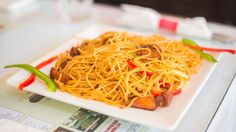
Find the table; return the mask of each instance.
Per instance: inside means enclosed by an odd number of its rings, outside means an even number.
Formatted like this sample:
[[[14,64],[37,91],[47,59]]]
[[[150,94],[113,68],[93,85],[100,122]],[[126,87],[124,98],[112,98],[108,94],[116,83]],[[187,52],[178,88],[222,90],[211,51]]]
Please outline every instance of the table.
[[[35,60],[41,56],[59,46],[68,39],[92,24],[96,23],[113,25],[112,19],[120,15],[120,10],[116,7],[95,4],[92,11],[97,13],[92,19],[82,20],[78,22],[70,23],[66,23],[62,19],[56,5],[55,1],[50,1],[46,0],[35,3],[29,11],[24,13],[5,17],[7,26],[4,30],[0,32],[0,62],[0,82],[1,86],[0,93],[0,110],[4,108],[18,111],[21,118],[14,119],[23,124],[30,125],[26,122],[37,122],[37,124],[42,124],[42,126],[37,125],[36,128],[43,130],[49,131],[57,129],[58,126],[62,126],[66,119],[72,115],[79,108],[46,98],[35,104],[28,103],[28,99],[32,94],[23,92],[19,92],[7,85],[4,81],[16,70],[7,71],[2,68],[4,65],[12,63],[29,63]],[[206,84],[181,122],[174,131],[210,131],[236,131],[236,115],[234,112],[236,104],[236,97],[233,96],[236,90],[236,57],[233,55],[224,54],[221,60]],[[209,26],[213,31],[228,34],[236,34],[236,28],[231,26],[210,22]],[[211,46],[236,49],[236,43],[232,44],[225,44],[218,42],[214,43],[204,40],[198,40]],[[144,127],[146,126],[138,125],[139,130],[152,131],[164,131],[159,129]],[[40,113],[40,108],[44,108],[44,112]],[[38,123],[42,120],[46,122]],[[27,110],[29,106],[31,110]]]

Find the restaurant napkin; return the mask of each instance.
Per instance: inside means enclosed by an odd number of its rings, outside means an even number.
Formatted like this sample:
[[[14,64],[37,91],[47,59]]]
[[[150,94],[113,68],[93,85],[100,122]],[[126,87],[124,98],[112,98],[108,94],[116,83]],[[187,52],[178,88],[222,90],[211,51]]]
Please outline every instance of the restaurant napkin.
[[[154,10],[149,8],[138,6],[125,4],[121,4],[121,9],[123,10],[123,14],[118,23],[120,25],[132,28],[142,29],[155,30],[167,30],[173,33],[175,33],[181,35],[206,39],[211,39],[212,35],[212,33],[209,28],[208,28],[206,19],[204,17],[186,18],[179,18],[167,16],[162,15]]]

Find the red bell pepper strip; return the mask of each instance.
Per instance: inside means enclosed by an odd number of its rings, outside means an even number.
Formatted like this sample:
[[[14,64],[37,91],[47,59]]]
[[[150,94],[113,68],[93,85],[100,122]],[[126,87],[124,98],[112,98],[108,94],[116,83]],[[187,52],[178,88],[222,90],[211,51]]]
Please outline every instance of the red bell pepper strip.
[[[35,75],[33,74],[31,74],[29,78],[23,82],[18,85],[18,89],[21,90],[22,90],[26,87],[33,83],[35,79]]]
[[[18,89],[21,90],[22,90],[26,87],[33,83],[35,79],[35,75],[33,74],[31,74],[29,78],[23,82],[18,85]],[[57,57],[56,56],[51,58],[50,58],[47,60],[42,62],[35,67],[38,69],[40,69],[54,61]]]
[[[193,46],[189,45],[187,46],[193,49],[201,50],[215,52],[227,52],[232,54],[236,54],[236,50],[230,49],[223,49],[211,48],[199,46]]]
[[[127,62],[129,67],[132,69],[135,69],[137,66],[129,60]]]
[[[147,71],[146,72],[146,76],[149,77],[153,75],[154,74]],[[144,73],[144,71],[140,71],[137,73],[142,74]]]
[[[134,63],[129,60],[127,62],[129,67],[132,69],[138,68],[137,67]],[[146,72],[146,76],[149,77],[153,75],[154,74],[147,71]],[[137,73],[142,74],[144,73],[144,71],[140,71]]]
[[[176,89],[173,91],[172,92],[173,95],[177,95],[181,93],[182,91],[182,89],[180,88],[178,89]]]
[[[38,69],[40,69],[49,64],[53,62],[57,57],[57,56],[53,57],[52,57],[42,62],[35,67]]]
[[[150,77],[151,76],[154,74],[146,71],[146,76]]]

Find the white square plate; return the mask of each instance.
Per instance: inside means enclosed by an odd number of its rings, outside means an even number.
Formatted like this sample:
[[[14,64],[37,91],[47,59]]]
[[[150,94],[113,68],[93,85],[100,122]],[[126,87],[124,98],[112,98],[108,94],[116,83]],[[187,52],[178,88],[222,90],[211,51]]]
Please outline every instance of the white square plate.
[[[37,79],[34,83],[24,89],[26,90],[35,93],[57,100],[88,109],[94,111],[118,118],[141,124],[148,126],[157,128],[165,130],[171,130],[175,129],[184,115],[185,114],[204,85],[213,71],[217,63],[211,63],[204,60],[198,73],[191,76],[191,80],[186,83],[181,94],[177,96],[175,96],[170,106],[166,108],[161,108],[154,110],[156,111],[151,111],[133,108],[123,109],[108,105],[104,103],[92,100],[88,100],[76,97],[64,92],[58,90],[54,93],[50,92],[45,85],[41,81]],[[76,37],[54,50],[49,53],[33,63],[32,65],[36,65],[46,59],[63,52],[69,49],[74,45],[75,45],[82,40],[78,38],[86,38],[90,39],[96,37],[102,33],[108,31],[127,31],[124,29],[120,29],[113,27],[108,27],[95,25],[88,28],[77,37]],[[7,82],[10,85],[17,87],[19,83],[26,79],[29,75],[29,73],[22,70],[8,79]],[[49,73],[50,68],[55,64],[51,64],[42,69],[43,72]],[[221,54],[216,53],[212,55],[219,60],[221,55]]]

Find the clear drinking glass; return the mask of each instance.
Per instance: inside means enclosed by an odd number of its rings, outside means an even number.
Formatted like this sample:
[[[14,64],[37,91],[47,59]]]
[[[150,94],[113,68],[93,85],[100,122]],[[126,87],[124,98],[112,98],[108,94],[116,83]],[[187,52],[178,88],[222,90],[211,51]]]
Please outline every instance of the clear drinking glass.
[[[94,0],[57,0],[58,4],[58,8],[61,13],[62,16],[64,20],[68,22],[77,21],[84,19],[88,19],[91,15],[91,10]]]

